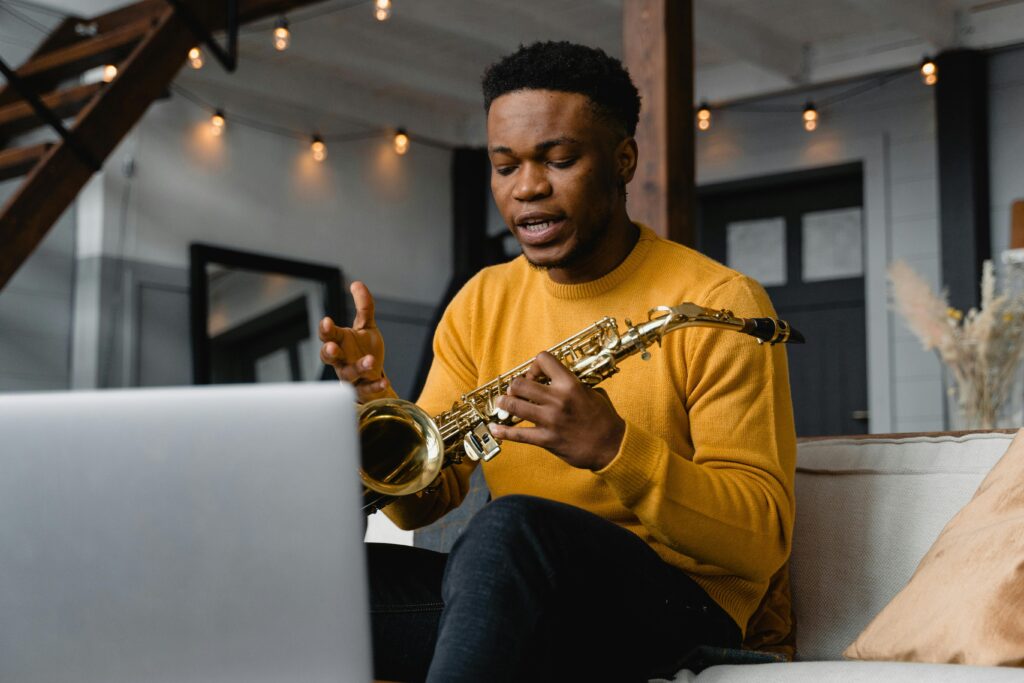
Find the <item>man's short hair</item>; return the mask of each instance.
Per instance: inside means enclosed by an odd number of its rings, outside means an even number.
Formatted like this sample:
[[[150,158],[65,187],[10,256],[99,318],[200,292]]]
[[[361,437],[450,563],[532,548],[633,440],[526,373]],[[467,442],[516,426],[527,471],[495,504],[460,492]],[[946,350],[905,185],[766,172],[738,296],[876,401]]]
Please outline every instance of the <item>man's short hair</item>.
[[[485,111],[489,111],[492,102],[502,95],[520,90],[548,90],[581,94],[589,98],[596,113],[621,132],[630,136],[635,135],[640,109],[640,96],[627,71],[619,60],[606,54],[603,50],[563,41],[557,42],[538,42],[525,46],[488,67],[482,79]]]

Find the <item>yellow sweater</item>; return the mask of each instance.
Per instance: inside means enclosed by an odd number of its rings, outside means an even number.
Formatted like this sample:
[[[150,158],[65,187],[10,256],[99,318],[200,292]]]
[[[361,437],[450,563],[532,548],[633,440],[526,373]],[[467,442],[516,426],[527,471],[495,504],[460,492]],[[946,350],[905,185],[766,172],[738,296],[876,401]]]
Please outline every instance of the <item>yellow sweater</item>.
[[[647,363],[634,356],[621,364],[621,373],[601,384],[627,425],[622,446],[613,461],[597,473],[573,468],[543,449],[505,441],[500,454],[482,467],[492,495],[527,494],[565,502],[586,509],[637,534],[665,560],[693,577],[743,628],[765,593],[771,576],[789,557],[794,511],[795,438],[785,348],[757,344],[753,338],[727,330],[689,328],[668,334]],[[775,316],[767,295],[756,282],[684,246],[662,239],[642,225],[640,239],[628,257],[612,272],[594,282],[561,286],[520,258],[482,271],[459,292],[443,316],[434,339],[435,359],[419,404],[433,416],[447,409],[462,394],[490,380],[607,315],[642,322],[651,307],[689,302],[730,310],[742,317]],[[447,469],[437,493],[403,499],[385,510],[402,528],[416,528],[430,523],[463,501],[474,463]]]

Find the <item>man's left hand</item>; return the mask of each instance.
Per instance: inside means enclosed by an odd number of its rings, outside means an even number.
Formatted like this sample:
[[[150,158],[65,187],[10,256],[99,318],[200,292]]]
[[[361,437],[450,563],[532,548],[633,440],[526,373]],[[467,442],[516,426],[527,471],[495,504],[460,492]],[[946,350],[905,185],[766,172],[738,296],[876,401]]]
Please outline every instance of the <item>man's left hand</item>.
[[[539,446],[546,449],[576,468],[598,470],[607,465],[618,453],[625,431],[625,421],[619,416],[605,393],[584,384],[548,352],[542,352],[523,376],[512,381],[508,394],[497,399],[496,406],[515,416],[532,423],[534,427],[491,425],[491,431],[496,438]]]

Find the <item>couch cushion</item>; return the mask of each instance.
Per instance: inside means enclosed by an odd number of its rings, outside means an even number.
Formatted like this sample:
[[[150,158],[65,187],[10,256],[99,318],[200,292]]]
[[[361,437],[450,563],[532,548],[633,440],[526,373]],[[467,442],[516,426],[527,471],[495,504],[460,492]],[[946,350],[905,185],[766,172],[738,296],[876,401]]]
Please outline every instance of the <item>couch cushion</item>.
[[[727,682],[776,683],[898,683],[902,681],[909,683],[989,683],[1012,682],[1021,683],[1021,670],[995,667],[978,667],[961,665],[878,662],[845,662],[802,662],[779,664],[745,665],[728,665],[712,667],[695,677],[689,672],[680,672],[672,683],[723,683]]]
[[[1020,431],[1002,458],[988,474],[972,500],[950,520],[920,564],[909,583],[843,654],[856,659],[960,663],[999,666],[1024,666],[1024,430]]]
[[[908,581],[919,562],[950,518],[971,499],[980,482],[1010,444],[1013,434],[980,433],[963,436],[849,439],[830,439],[802,442],[799,446],[796,483],[797,510],[791,564],[791,580],[797,627],[797,658],[803,660],[840,660],[842,651]]]

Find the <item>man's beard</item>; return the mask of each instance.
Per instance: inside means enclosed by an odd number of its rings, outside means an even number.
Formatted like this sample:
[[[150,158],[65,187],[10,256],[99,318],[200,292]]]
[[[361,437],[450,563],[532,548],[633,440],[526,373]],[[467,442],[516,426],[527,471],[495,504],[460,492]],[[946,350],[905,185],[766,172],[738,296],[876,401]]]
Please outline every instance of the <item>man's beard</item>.
[[[609,205],[597,218],[594,230],[580,239],[570,252],[556,262],[540,264],[533,261],[526,254],[525,249],[522,254],[532,268],[545,271],[553,269],[561,269],[570,268],[583,262],[591,256],[601,245],[609,233],[612,215],[611,207]]]

